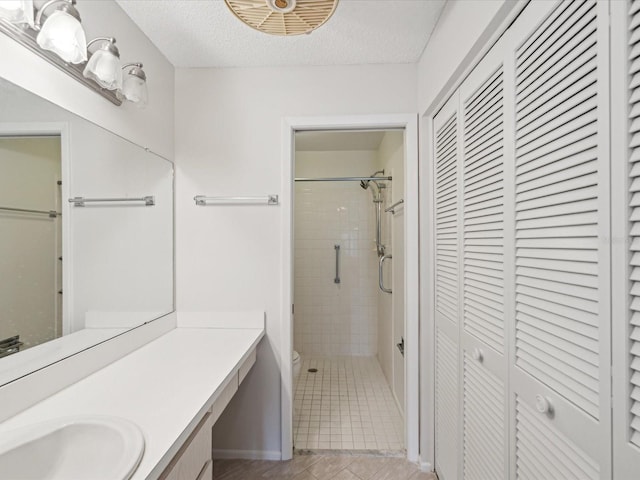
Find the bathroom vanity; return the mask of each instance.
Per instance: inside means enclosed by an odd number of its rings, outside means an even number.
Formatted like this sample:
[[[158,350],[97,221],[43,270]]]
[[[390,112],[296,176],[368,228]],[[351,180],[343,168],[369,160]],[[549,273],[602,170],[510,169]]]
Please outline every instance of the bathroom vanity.
[[[67,416],[112,416],[131,421],[141,429],[145,440],[144,453],[139,465],[131,478],[135,480],[147,479],[196,480],[212,478],[211,443],[211,429],[255,363],[257,346],[264,335],[264,314],[260,312],[219,314],[191,313],[178,314],[177,327],[126,356],[0,424],[0,437],[9,436],[14,429]]]

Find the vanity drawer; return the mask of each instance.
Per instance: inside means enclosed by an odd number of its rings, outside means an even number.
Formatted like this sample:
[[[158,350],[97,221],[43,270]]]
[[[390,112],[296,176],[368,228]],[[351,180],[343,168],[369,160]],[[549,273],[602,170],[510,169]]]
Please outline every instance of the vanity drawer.
[[[238,385],[237,378],[234,376],[215,401],[212,407],[211,411],[212,425],[216,422],[237,391],[238,389]]]
[[[254,364],[256,360],[256,349],[254,349],[249,356],[240,367],[238,373],[238,382],[240,385]]]
[[[160,480],[198,480],[211,479],[212,475],[207,476],[202,474],[207,469],[211,462],[212,442],[212,435],[211,431],[213,424],[212,415],[208,412],[194,431],[185,442],[169,465],[160,477]]]

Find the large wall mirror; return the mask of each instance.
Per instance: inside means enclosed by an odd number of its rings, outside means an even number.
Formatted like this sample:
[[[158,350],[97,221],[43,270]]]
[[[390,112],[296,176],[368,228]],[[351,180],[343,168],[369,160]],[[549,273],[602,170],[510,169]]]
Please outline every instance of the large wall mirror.
[[[174,311],[173,163],[154,154],[5,80],[0,78],[0,293],[0,386]]]

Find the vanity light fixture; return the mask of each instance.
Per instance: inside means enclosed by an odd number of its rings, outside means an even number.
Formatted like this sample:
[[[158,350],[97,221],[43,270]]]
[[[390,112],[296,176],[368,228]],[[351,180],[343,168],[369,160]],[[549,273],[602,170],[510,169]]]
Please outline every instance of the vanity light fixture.
[[[142,107],[146,106],[148,99],[146,76],[141,63],[130,63],[121,68],[120,55],[114,38],[102,37],[93,40],[87,44],[85,34],[76,5],[76,0],[48,0],[39,9],[34,7],[34,0],[0,0],[0,31],[31,51],[119,107],[124,99]],[[94,50],[88,50],[95,45]]]
[[[122,89],[121,94],[123,98],[133,103],[142,108],[146,106],[148,99],[148,95],[146,81],[146,75],[143,69],[143,63],[131,63],[122,67],[125,73],[124,74]]]
[[[91,40],[87,46],[88,51],[94,43],[102,42],[97,50],[92,53],[84,69],[83,76],[96,82],[100,86],[109,90],[118,90],[122,88],[122,72],[119,51],[115,44],[115,38],[106,38],[102,37]]]
[[[79,13],[75,6],[75,0],[50,0],[38,11],[35,20],[35,29],[39,31],[37,38],[38,45],[42,48],[53,52],[68,63],[79,64],[87,61],[87,46],[85,33],[82,27]],[[43,23],[42,18],[46,10],[55,7],[51,14],[47,16]]]
[[[33,27],[34,25],[34,9],[33,0],[4,0],[0,2],[0,18],[5,18],[10,22],[16,24],[27,24]]]

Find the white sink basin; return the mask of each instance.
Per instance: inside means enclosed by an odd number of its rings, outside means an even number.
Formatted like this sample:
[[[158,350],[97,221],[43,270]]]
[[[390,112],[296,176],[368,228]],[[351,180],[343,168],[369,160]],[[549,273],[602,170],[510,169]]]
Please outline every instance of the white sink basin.
[[[32,425],[8,432],[4,432],[0,438],[0,478],[7,480],[59,479],[64,480],[127,480],[135,471],[144,453],[144,437],[138,426],[122,418],[101,416],[83,416],[62,418]]]

